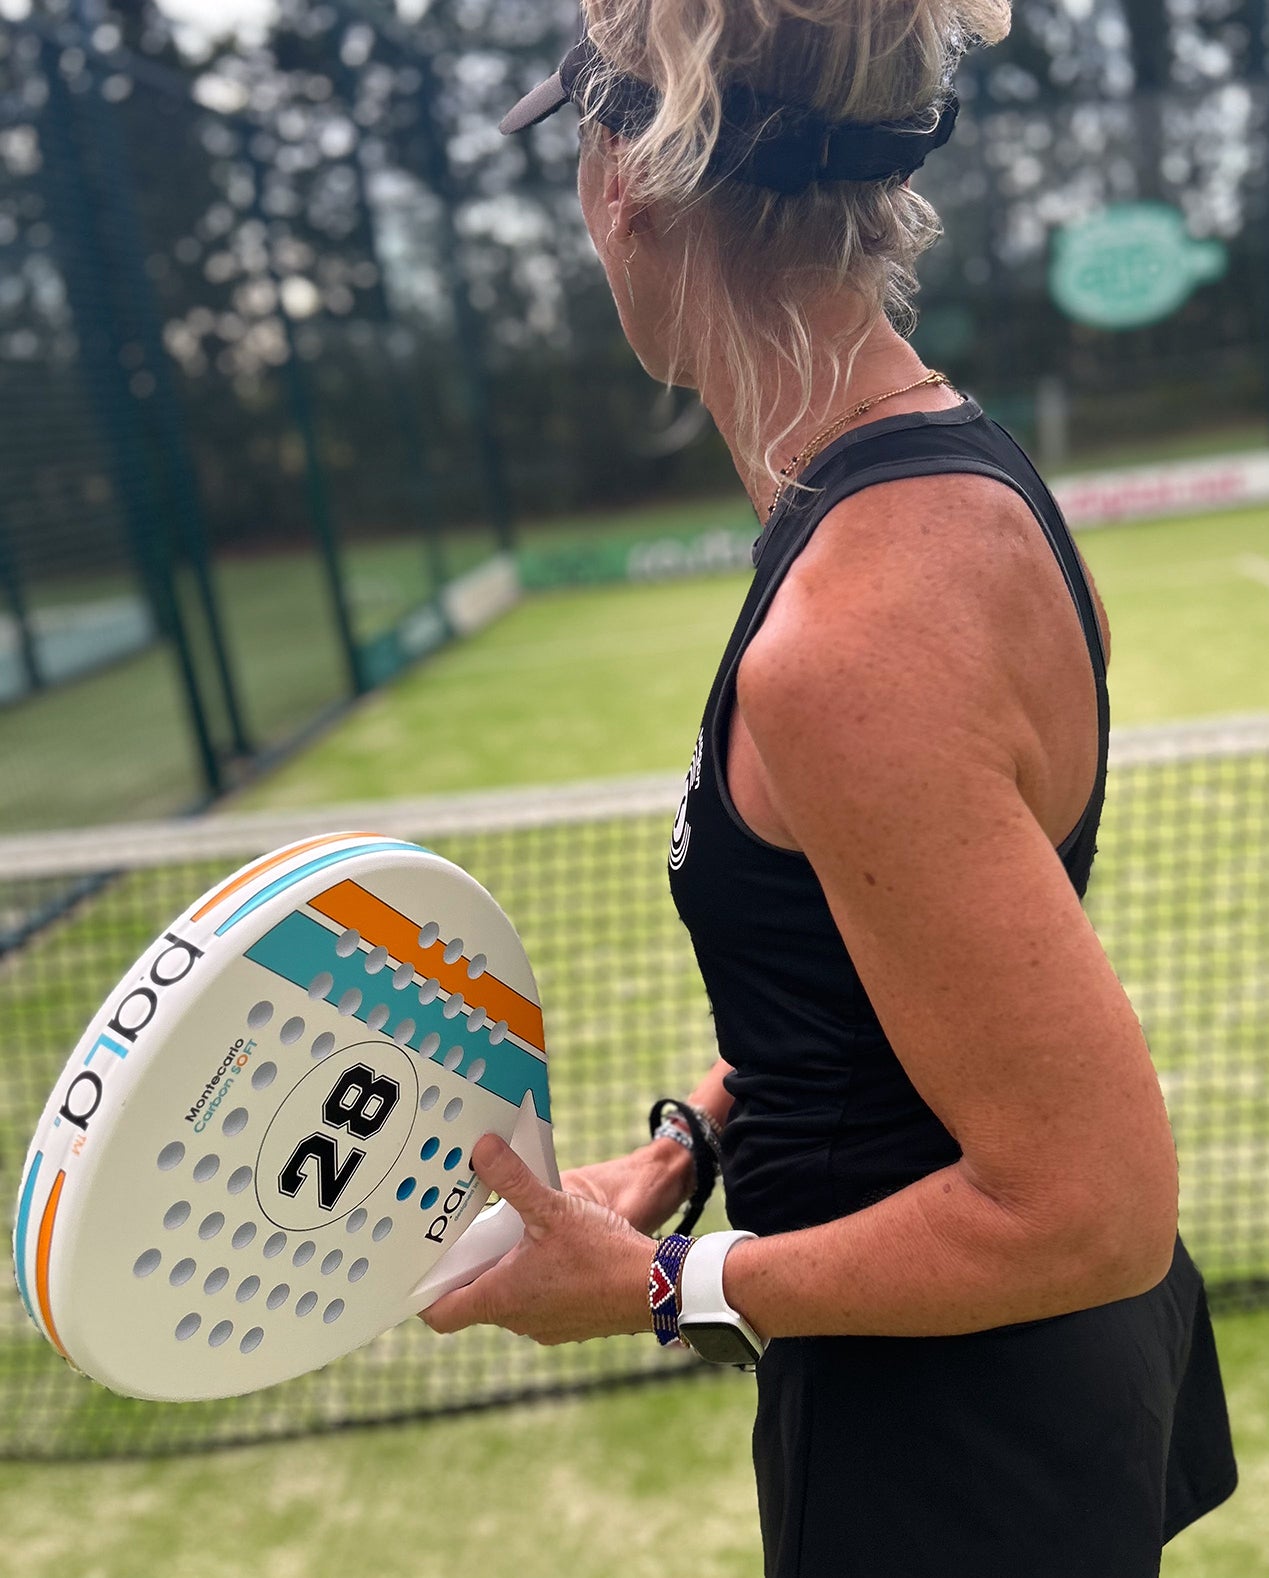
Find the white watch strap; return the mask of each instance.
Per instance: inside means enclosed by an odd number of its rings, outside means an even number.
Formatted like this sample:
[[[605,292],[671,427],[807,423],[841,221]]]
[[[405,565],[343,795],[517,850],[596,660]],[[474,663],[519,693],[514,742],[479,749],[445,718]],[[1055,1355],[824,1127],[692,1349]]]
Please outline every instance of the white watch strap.
[[[721,1231],[705,1235],[695,1240],[687,1254],[680,1275],[679,1322],[715,1319],[721,1316],[738,1314],[727,1302],[723,1289],[723,1269],[728,1254],[736,1243],[756,1238],[756,1234],[740,1231]]]

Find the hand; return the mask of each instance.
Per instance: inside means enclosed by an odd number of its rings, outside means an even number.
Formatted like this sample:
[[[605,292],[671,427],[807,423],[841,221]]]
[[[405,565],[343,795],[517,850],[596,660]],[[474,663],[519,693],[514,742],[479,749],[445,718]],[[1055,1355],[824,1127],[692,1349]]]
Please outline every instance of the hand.
[[[695,1181],[692,1157],[685,1147],[664,1138],[644,1146],[626,1156],[576,1169],[562,1175],[561,1188],[618,1214],[642,1233],[654,1233],[689,1199]]]
[[[500,1138],[486,1134],[472,1151],[472,1165],[481,1182],[507,1200],[524,1221],[524,1236],[519,1246],[473,1283],[438,1300],[419,1315],[431,1329],[445,1334],[476,1324],[493,1324],[548,1345],[652,1329],[647,1293],[649,1270],[656,1245],[615,1212],[585,1198],[546,1187]]]

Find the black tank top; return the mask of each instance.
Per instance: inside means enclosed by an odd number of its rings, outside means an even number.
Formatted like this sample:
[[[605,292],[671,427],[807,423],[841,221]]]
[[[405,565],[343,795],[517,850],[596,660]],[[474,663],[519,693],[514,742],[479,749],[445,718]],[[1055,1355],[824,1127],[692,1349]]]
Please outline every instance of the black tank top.
[[[947,473],[971,473],[996,479],[1023,496],[1060,563],[1081,619],[1097,681],[1100,745],[1096,787],[1080,822],[1058,852],[1081,899],[1087,888],[1104,797],[1109,724],[1105,655],[1092,596],[1068,528],[1052,495],[1018,445],[970,400],[953,409],[887,418],[845,435],[821,454],[801,478],[819,491],[784,500],[754,548],[756,574],[712,687],[669,854],[671,887],[680,915],[689,930],[714,1014],[720,1055],[733,1067],[725,1083],[736,1102],[724,1131],[723,1156],[729,1215],[737,1227],[766,1234],[817,1224],[862,1208],[961,1157],[956,1141],[918,1094],[888,1042],[841,937],[813,868],[803,855],[775,848],[748,829],[733,806],[726,785],[726,753],[738,665],[786,575],[821,520],[842,500],[879,483]]]

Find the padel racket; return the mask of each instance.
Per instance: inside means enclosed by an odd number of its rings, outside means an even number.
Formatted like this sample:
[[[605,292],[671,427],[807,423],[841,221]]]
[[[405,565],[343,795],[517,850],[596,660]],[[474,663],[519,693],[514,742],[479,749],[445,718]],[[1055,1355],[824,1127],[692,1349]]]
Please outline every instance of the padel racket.
[[[13,1241],[19,1289],[35,1325],[73,1366],[121,1394],[174,1401],[237,1396],[322,1367],[483,1273],[519,1241],[523,1224],[505,1201],[482,1212],[488,1196],[469,1164],[472,1147],[484,1132],[499,1133],[546,1183],[557,1187],[541,1009],[530,965],[509,919],[473,877],[418,846],[372,835],[340,834],[296,843],[245,868],[190,907],[127,973],[80,1041],[49,1099],[26,1162]]]

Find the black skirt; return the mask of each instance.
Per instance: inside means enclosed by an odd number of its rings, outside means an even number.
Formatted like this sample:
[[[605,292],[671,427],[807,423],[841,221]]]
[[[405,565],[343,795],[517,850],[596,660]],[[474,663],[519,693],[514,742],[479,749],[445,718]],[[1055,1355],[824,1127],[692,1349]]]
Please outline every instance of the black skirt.
[[[956,1337],[782,1339],[771,1343],[759,1366],[754,1447],[767,1578],[1157,1578],[1164,1542],[1233,1494],[1238,1476],[1203,1279],[1180,1240],[1166,1281],[1146,1295],[1079,1313]]]

